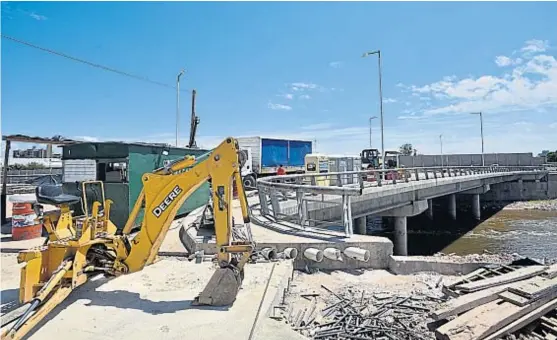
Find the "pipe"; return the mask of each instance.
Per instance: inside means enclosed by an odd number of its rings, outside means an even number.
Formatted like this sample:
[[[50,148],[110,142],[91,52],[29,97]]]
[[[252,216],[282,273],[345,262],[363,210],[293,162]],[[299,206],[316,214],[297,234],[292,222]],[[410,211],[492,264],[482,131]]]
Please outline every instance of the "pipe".
[[[267,247],[269,248],[263,248],[261,251],[262,256],[267,260],[273,260],[277,258],[277,253],[275,248]]]
[[[285,248],[283,252],[286,258],[289,259],[296,259],[298,255],[298,250],[295,248]]]
[[[323,252],[325,258],[336,261],[343,261],[341,253],[341,251],[337,249],[333,248],[326,248]]]
[[[368,262],[370,258],[370,252],[367,250],[356,247],[349,247],[344,250],[344,255],[345,255],[350,258],[360,261]]]
[[[306,257],[306,258],[316,262],[321,262],[323,259],[323,252],[320,250],[313,248],[308,248],[304,250],[304,257]]]

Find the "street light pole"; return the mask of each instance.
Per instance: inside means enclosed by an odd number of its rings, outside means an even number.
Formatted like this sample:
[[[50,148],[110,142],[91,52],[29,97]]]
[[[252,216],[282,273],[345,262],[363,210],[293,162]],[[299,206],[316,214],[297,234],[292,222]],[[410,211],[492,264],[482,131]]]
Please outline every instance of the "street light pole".
[[[179,131],[179,115],[180,95],[180,78],[184,73],[186,71],[182,69],[178,75],[177,74],[176,93],[176,138],[175,143],[177,148],[178,147]]]
[[[439,136],[440,142],[441,158],[441,167],[443,167],[443,151],[442,136],[444,135],[440,134]]]
[[[369,118],[369,147],[371,150],[372,146],[372,120],[378,118],[375,116],[373,116]]]
[[[475,114],[479,115],[480,119],[481,138],[481,142],[482,154],[481,153],[482,161],[482,166],[485,166],[484,155],[484,145],[483,126],[483,116],[482,112],[473,112],[470,114]]]
[[[386,169],[385,168],[385,163],[384,140],[384,128],[383,109],[382,86],[382,82],[381,59],[381,54],[379,50],[364,53],[361,57],[365,57],[376,54],[378,55],[378,62],[379,86],[380,108],[380,114],[381,136],[381,144],[382,164],[382,170]],[[383,175],[384,177],[384,170]]]

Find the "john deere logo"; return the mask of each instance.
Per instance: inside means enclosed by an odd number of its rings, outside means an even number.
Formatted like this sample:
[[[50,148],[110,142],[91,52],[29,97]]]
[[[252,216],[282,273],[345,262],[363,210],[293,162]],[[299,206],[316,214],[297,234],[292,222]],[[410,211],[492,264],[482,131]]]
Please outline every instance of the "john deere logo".
[[[153,214],[157,217],[159,217],[178,196],[183,190],[177,185],[174,188],[165,198],[158,206],[153,209]]]

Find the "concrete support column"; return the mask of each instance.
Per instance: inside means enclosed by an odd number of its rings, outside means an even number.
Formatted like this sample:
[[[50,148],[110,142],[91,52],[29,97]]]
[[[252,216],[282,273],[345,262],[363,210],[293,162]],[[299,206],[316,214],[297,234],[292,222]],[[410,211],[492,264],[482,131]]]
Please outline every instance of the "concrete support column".
[[[394,230],[395,234],[394,255],[407,256],[408,252],[407,251],[407,217],[403,217],[395,216],[394,219]]]
[[[472,209],[474,217],[476,220],[480,220],[481,218],[480,196],[479,194],[478,194],[473,194],[472,197]]]
[[[433,204],[432,199],[428,199],[427,201],[428,205],[427,215],[429,219],[433,219]]]
[[[450,195],[449,196],[449,213],[452,218],[456,220],[456,195],[454,194]]]
[[[354,220],[355,233],[358,234],[362,235],[366,235],[366,232],[367,220],[366,216],[362,216],[364,217],[359,217],[355,219]]]

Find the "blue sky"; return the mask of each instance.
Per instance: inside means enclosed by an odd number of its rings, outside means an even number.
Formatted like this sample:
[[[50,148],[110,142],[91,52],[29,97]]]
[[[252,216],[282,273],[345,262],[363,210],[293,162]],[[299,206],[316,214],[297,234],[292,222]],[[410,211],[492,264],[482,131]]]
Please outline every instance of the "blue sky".
[[[479,119],[469,111],[484,111],[485,152],[538,151],[557,148],[557,3],[505,3],[501,2],[421,3],[314,3],[308,2],[242,3],[22,2],[3,2],[1,30],[4,34],[80,58],[172,85],[181,67],[188,70],[182,79],[180,141],[185,144],[189,131],[190,89],[197,89],[197,112],[201,119],[198,134],[199,143],[209,148],[226,136],[278,136],[317,140],[318,152],[356,154],[369,144],[368,116],[379,116],[377,57],[360,58],[363,52],[381,48],[383,67],[385,146],[388,151],[406,142],[413,143],[420,153],[438,153],[440,133],[444,136],[443,148],[446,153],[481,152]],[[1,43],[2,85],[2,134],[18,133],[45,136],[60,135],[88,140],[109,140],[174,142],[175,124],[175,91],[78,63],[2,39]],[[373,145],[380,146],[379,122],[377,118],[373,123]]]

